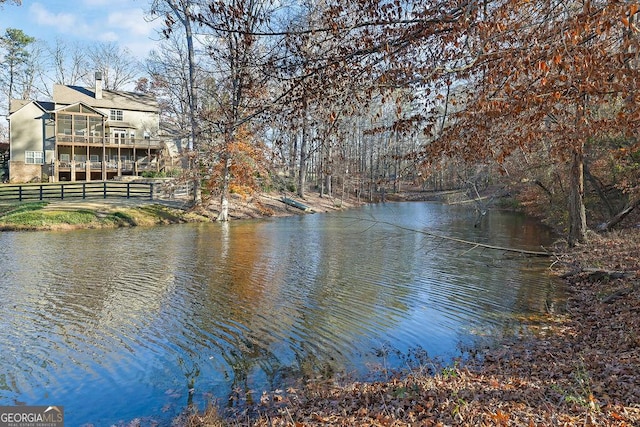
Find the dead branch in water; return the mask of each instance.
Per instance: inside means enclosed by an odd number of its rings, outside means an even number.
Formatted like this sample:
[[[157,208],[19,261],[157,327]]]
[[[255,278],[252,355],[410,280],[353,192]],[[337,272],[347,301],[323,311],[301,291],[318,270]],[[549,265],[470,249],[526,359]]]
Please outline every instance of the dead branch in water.
[[[427,235],[441,239],[473,246],[474,248],[479,247],[489,249],[515,253],[532,256],[543,257],[549,257],[553,254],[550,252],[535,251],[512,248],[498,246],[480,243],[443,235],[423,230],[414,229],[409,227],[405,227],[400,225],[385,221],[381,221],[377,220],[358,217],[349,217],[349,218],[381,224],[388,225],[399,229]]]

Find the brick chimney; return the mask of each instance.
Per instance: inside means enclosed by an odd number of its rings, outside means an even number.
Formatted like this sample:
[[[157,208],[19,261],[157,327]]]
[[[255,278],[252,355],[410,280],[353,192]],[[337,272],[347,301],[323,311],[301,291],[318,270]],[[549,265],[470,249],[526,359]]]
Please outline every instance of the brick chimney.
[[[95,72],[95,99],[102,99],[102,73],[100,72]]]

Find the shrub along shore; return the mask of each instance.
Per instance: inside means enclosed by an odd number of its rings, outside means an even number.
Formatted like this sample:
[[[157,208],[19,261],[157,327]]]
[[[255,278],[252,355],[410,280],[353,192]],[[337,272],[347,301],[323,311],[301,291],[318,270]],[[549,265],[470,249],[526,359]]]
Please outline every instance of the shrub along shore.
[[[568,298],[565,309],[522,320],[523,332],[478,353],[454,366],[435,369],[433,364],[423,364],[401,372],[385,372],[385,380],[365,382],[346,381],[338,378],[309,380],[283,390],[275,390],[260,397],[255,404],[224,411],[213,406],[203,413],[187,412],[173,422],[177,426],[428,426],[448,425],[471,426],[629,426],[640,425],[640,327],[640,228],[632,228],[604,234],[591,234],[588,243],[572,249],[559,245],[550,263],[550,274],[561,276],[568,284]],[[193,212],[150,203],[138,205],[86,201],[79,203],[35,203],[0,205],[0,230],[53,230],[150,225],[214,220],[216,212],[204,210]],[[293,215],[303,212],[282,204],[275,195],[265,195],[250,201],[234,199],[230,215],[235,219]],[[354,200],[339,201],[325,197],[311,196],[305,202],[319,213],[349,208],[362,203]]]

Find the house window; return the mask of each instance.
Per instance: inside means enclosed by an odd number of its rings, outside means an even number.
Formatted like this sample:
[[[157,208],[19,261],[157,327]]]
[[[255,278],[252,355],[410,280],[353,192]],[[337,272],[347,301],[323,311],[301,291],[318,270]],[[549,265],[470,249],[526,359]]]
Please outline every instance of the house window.
[[[117,121],[123,121],[123,111],[121,110],[110,110],[110,120]]]
[[[40,151],[26,151],[25,154],[25,163],[28,164],[43,164],[43,153]]]

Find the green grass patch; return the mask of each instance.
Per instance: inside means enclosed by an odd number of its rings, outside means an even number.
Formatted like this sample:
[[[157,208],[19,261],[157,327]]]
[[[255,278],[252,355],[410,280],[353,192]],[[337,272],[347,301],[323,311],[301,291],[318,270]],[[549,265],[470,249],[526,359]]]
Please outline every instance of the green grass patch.
[[[12,214],[23,212],[34,211],[40,210],[46,206],[49,202],[39,201],[37,202],[31,202],[14,204],[0,205],[0,218],[1,218],[7,215]]]
[[[148,205],[138,209],[143,212],[147,214],[152,217],[158,218],[160,220],[168,223],[172,223],[181,222],[181,218],[176,214],[176,212],[159,205]]]
[[[112,210],[73,209],[42,209],[48,205],[46,201],[29,203],[0,205],[0,230],[65,230],[83,228],[109,228],[135,226],[148,226],[186,222],[190,220],[194,221],[197,219],[187,219],[184,212],[157,205],[153,205]],[[206,220],[204,217],[198,220]]]
[[[109,214],[105,219],[105,220],[113,222],[115,224],[120,224],[137,225],[135,218],[127,213],[122,211],[117,211]]]
[[[53,226],[61,224],[77,225],[89,224],[97,220],[94,212],[84,210],[76,211],[54,211],[32,210],[14,212],[0,217],[0,223],[15,226],[21,228],[36,228]]]

